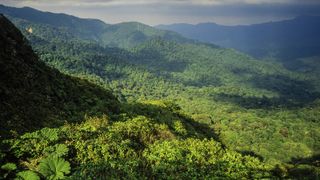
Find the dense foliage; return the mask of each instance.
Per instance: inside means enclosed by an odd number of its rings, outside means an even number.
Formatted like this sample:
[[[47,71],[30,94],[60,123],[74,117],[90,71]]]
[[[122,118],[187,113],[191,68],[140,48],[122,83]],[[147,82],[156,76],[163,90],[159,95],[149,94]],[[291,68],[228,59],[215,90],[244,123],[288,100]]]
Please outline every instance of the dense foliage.
[[[276,64],[259,62],[247,56],[233,51],[202,45],[180,44],[159,39],[154,39],[127,51],[116,49],[105,49],[93,44],[79,41],[64,43],[57,43],[38,46],[34,44],[35,49],[43,60],[52,66],[56,67],[65,72],[82,77],[86,77],[97,83],[103,83],[117,94],[120,100],[155,99],[167,99],[175,101],[180,104],[183,110],[198,121],[212,126],[217,131],[225,144],[240,151],[249,151],[254,152],[271,161],[291,161],[291,158],[301,156],[307,157],[317,153],[319,146],[318,141],[320,137],[318,124],[319,110],[319,104],[316,100],[319,96],[318,84],[313,77],[291,72]],[[55,51],[50,50],[52,46],[56,46]]]
[[[169,178],[180,179],[219,177],[224,177],[232,179],[247,178],[272,177],[271,166],[264,164],[257,158],[225,149],[220,143],[200,132],[191,125],[195,122],[176,111],[174,113],[171,106],[159,101],[125,105],[123,110],[126,114],[120,114],[115,121],[106,116],[100,118],[92,117],[79,124],[68,124],[59,128],[51,129],[47,128],[31,133],[25,134],[15,139],[6,141],[8,148],[6,153],[18,159],[17,168],[9,172],[8,177],[13,177],[17,171],[32,172],[39,177],[45,177],[49,179],[61,179],[66,175],[70,175],[72,179],[93,179],[116,178],[120,176],[131,179],[139,179],[156,178],[165,179]],[[73,168],[70,174],[70,163]],[[6,168],[2,170],[7,173]]]
[[[219,177],[236,178],[269,177],[273,176],[272,167],[265,164],[257,158],[241,154],[227,149],[218,142],[211,128],[202,128],[200,124],[184,114],[178,106],[170,102],[154,101],[147,101],[119,104],[106,90],[93,86],[81,86],[82,89],[76,92],[78,83],[82,80],[63,75],[48,67],[39,61],[21,34],[4,16],[0,16],[1,29],[0,34],[2,51],[0,53],[2,63],[9,66],[1,66],[1,70],[11,83],[7,83],[5,79],[0,80],[5,94],[1,113],[10,112],[11,103],[23,102],[16,107],[32,111],[36,103],[22,101],[16,95],[23,94],[31,99],[44,96],[50,99],[60,98],[58,94],[51,95],[49,91],[37,92],[42,88],[50,87],[55,88],[62,93],[67,93],[72,90],[76,98],[68,97],[58,104],[42,98],[43,103],[48,103],[52,109],[39,109],[39,113],[47,113],[48,117],[40,117],[25,116],[31,120],[23,119],[26,112],[14,113],[20,119],[4,116],[2,129],[5,136],[1,137],[0,146],[0,168],[1,179],[60,179],[65,179],[68,175],[69,179],[91,179],[121,178],[139,179],[156,178],[167,179],[176,178]],[[52,128],[48,127],[62,125],[59,121],[60,116],[49,116],[50,113],[55,113],[57,107],[62,112],[72,111],[73,106],[65,106],[69,101],[76,100],[75,104],[80,107],[90,107],[86,103],[82,105],[82,101],[86,101],[88,91],[92,108],[103,106],[107,111],[97,109],[87,116],[81,117],[81,111],[77,112],[77,115],[67,114],[66,117],[80,118],[75,121],[66,121],[63,126]],[[30,81],[22,77],[16,81],[18,75],[27,75],[31,79],[43,76],[40,83],[36,80]],[[12,122],[23,125],[25,129],[16,129],[5,124]],[[55,81],[62,81],[69,84],[62,89]],[[31,89],[27,89],[28,83],[33,84],[44,83],[39,86],[35,86]],[[17,131],[10,136],[5,134],[13,130]],[[114,110],[114,106],[121,107],[118,111]],[[15,93],[12,86],[19,89]],[[100,91],[108,95],[106,99]],[[11,66],[11,62],[20,66]],[[47,81],[46,76],[52,78]],[[25,131],[32,131],[34,132],[22,133]],[[19,71],[23,74],[14,74]],[[39,123],[33,125],[27,123]],[[183,172],[177,174],[177,170]],[[99,91],[94,91],[96,87]],[[29,67],[24,69],[20,67]],[[18,86],[21,82],[22,86]]]
[[[26,19],[12,18],[27,37],[41,60],[67,74],[89,80],[103,88],[112,89],[121,102],[121,106],[116,102],[105,104],[103,99],[90,97],[83,107],[95,107],[93,113],[71,113],[66,116],[75,120],[56,128],[45,128],[31,133],[19,134],[14,138],[2,142],[2,164],[10,163],[1,170],[8,177],[33,176],[51,178],[60,178],[67,176],[77,179],[115,178],[120,176],[124,178],[148,178],[170,179],[209,178],[216,177],[233,179],[248,178],[301,177],[317,178],[319,174],[319,165],[318,161],[320,132],[319,125],[320,109],[319,94],[320,90],[319,81],[314,72],[300,73],[290,71],[276,63],[261,62],[241,53],[211,45],[165,38],[161,34],[144,38],[118,44],[110,45],[115,47],[103,47],[101,42],[75,36],[66,27],[62,30],[58,27],[54,28],[49,24],[39,24]],[[141,29],[151,31],[151,27],[129,23],[114,25],[123,30],[111,32],[119,37],[114,40],[130,39],[126,29]],[[80,98],[74,105],[87,101],[81,99],[84,95],[80,92],[74,96]],[[33,28],[32,34],[24,30],[29,27]],[[62,117],[55,117],[54,122],[60,122]],[[83,86],[82,90],[86,91],[89,87]],[[153,99],[162,99],[162,101],[149,101]],[[66,87],[63,91],[68,92],[70,88]],[[77,83],[82,80],[73,78]],[[120,106],[120,113],[115,109]],[[111,110],[102,111],[103,107]],[[68,105],[64,110],[70,110]],[[87,120],[77,124],[83,119]]]

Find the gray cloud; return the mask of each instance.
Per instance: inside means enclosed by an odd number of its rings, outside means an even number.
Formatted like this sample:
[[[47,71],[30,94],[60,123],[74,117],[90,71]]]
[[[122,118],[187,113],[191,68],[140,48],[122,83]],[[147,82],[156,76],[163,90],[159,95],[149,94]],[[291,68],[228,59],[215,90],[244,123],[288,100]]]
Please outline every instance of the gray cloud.
[[[185,5],[222,5],[245,4],[320,4],[319,0],[53,0],[2,0],[3,2],[15,4],[20,5],[28,5],[45,6],[50,5],[57,6],[62,5],[85,6],[117,6],[121,5],[125,6],[132,5],[137,5],[160,4],[168,4],[172,5],[176,4]]]
[[[159,24],[163,24],[181,22],[193,23],[206,22],[216,22],[222,24],[246,24],[263,22],[268,21],[273,21],[291,18],[300,15],[320,15],[320,0],[77,0],[79,1],[71,0],[0,0],[0,3],[17,7],[28,6],[47,11],[62,12],[82,17],[86,17],[102,19],[108,23],[115,23],[125,21],[138,21],[152,25]]]

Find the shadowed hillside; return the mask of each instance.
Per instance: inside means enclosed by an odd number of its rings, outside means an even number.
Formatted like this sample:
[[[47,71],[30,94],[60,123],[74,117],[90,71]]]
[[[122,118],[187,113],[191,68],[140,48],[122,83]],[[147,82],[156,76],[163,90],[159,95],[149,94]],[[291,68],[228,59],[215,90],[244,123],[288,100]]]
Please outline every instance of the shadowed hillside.
[[[9,131],[19,133],[37,129],[41,127],[50,127],[62,125],[64,121],[74,121],[78,118],[81,119],[85,114],[98,113],[109,113],[116,112],[118,108],[118,103],[115,97],[109,92],[83,80],[64,75],[54,69],[47,67],[44,63],[39,61],[37,55],[34,54],[31,47],[19,31],[2,14],[0,17],[0,66],[0,102],[1,136],[5,137],[10,135]]]

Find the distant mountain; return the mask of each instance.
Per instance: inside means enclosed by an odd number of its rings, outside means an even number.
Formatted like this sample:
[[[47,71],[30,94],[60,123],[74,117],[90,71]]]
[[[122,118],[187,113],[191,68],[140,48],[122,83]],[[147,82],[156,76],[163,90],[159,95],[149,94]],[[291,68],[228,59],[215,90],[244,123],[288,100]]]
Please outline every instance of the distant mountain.
[[[144,24],[136,22],[130,22],[115,24],[108,24],[96,19],[84,19],[64,14],[60,14],[40,11],[29,7],[17,8],[0,5],[0,12],[7,16],[12,21],[21,29],[30,29],[42,38],[54,40],[59,39],[63,39],[67,40],[74,39],[80,39],[98,42],[100,45],[125,48],[131,48],[147,40],[159,37],[167,40],[171,40],[179,42],[189,42],[193,41],[183,37],[177,33],[164,30],[160,30]],[[51,33],[55,31],[58,33]]]
[[[2,15],[0,15],[0,109],[0,138],[10,136],[9,132],[20,133],[38,129],[44,127],[55,127],[63,124],[65,120],[72,122],[77,122],[81,120],[85,114],[106,113],[116,112],[118,108],[116,98],[109,92],[86,81],[61,74],[60,72],[45,65],[43,62],[39,61],[37,55],[33,52],[31,47],[16,27]]]
[[[155,26],[158,28],[177,32],[187,37],[205,42],[212,43],[225,47],[234,48],[259,58],[266,57],[274,57],[284,59],[289,59],[309,56],[318,55],[320,54],[320,38],[319,34],[320,30],[320,16],[302,16],[289,20],[250,25],[230,26],[225,26],[212,23],[203,23],[195,25],[187,24],[181,24],[163,25]]]

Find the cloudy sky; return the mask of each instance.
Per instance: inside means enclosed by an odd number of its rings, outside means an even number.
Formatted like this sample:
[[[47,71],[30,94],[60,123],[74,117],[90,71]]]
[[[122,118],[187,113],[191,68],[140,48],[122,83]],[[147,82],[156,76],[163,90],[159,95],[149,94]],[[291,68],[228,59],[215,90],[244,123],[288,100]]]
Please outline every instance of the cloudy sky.
[[[0,4],[11,6],[20,7],[27,6],[46,11],[71,14],[77,16],[91,18],[97,18],[109,23],[115,23],[127,21],[139,21],[151,25],[177,23],[190,23],[194,24],[202,22],[215,22],[219,24],[231,25],[248,24],[289,19],[301,15],[320,15],[320,0],[0,0]]]

